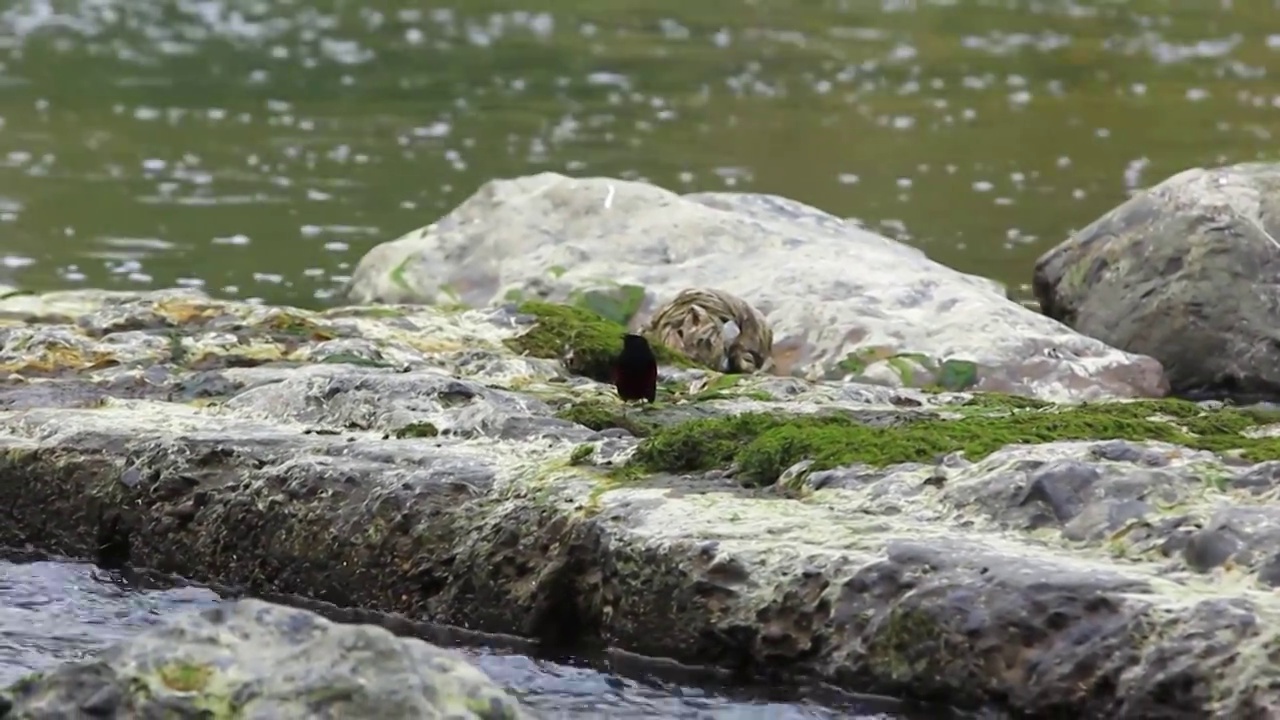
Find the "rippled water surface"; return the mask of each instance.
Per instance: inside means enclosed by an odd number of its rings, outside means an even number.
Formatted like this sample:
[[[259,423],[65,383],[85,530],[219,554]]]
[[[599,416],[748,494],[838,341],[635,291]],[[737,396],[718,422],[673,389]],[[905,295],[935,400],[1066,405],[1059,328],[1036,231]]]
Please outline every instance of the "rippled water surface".
[[[1280,62],[1280,8],[1275,0],[1180,2],[1169,0],[752,0],[728,4],[659,0],[417,3],[404,0],[11,0],[0,7],[0,280],[38,288],[78,285],[204,285],[219,294],[310,304],[330,295],[369,246],[436,219],[487,179],[548,169],[646,178],[677,189],[746,189],[784,193],[924,247],[943,262],[1023,286],[1034,256],[1143,186],[1191,165],[1273,157],[1280,96],[1266,69]]]
[[[158,623],[164,615],[201,609],[219,601],[209,589],[189,588],[141,592],[112,580],[110,575],[87,564],[44,562],[17,564],[0,561],[0,687],[6,686],[26,673],[83,658],[106,645],[121,640]],[[553,718],[593,720],[599,717],[664,720],[723,718],[727,720],[821,720],[843,718],[890,720],[889,714],[860,714],[857,708],[828,709],[817,705],[734,699],[694,689],[639,682],[591,670],[487,650],[459,648],[477,666],[532,707]]]

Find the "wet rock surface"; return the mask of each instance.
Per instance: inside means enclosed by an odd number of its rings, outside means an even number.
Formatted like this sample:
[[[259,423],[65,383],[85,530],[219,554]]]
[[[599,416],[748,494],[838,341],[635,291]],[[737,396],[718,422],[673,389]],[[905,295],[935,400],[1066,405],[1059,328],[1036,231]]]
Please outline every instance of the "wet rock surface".
[[[763,376],[721,376],[694,368],[664,367],[658,406],[621,410],[608,386],[566,373],[560,361],[514,354],[510,342],[539,323],[512,307],[455,312],[419,307],[344,308],[321,313],[214,301],[189,292],[125,295],[52,295],[49,305],[81,308],[74,321],[59,323],[32,298],[14,298],[32,311],[4,326],[0,453],[0,542],[92,558],[107,551],[129,563],[253,590],[290,593],[488,631],[517,633],[563,646],[602,643],[629,651],[727,667],[753,679],[820,680],[850,689],[1050,716],[1266,718],[1280,709],[1276,535],[1279,449],[1272,416],[1178,405],[1105,405],[1066,409],[1020,399]],[[970,452],[935,452],[929,443],[908,462],[827,464],[822,453],[792,464],[788,448],[807,438],[867,431],[910,440],[952,428],[991,428],[1014,440],[1023,426],[1039,439],[1012,445],[966,441]],[[850,418],[763,445],[729,436],[680,439],[679,427],[749,414]],[[695,471],[635,471],[634,458],[654,455],[657,442],[674,465],[745,449],[786,468],[772,484],[743,483],[737,462]],[[1063,435],[1103,426],[1097,437],[1065,440],[1045,435],[1060,427]]]
[[[1172,176],[1123,203],[1042,256],[1035,268],[1034,290],[1044,312],[1084,334],[1123,349],[1159,359],[1175,393],[1211,397],[1274,397],[1280,394],[1280,348],[1275,329],[1280,313],[1280,299],[1270,289],[1280,267],[1280,225],[1274,221],[1280,211],[1280,163],[1247,163],[1233,166],[1189,169]]]
[[[334,623],[308,611],[247,599],[196,612],[172,616],[162,625],[102,650],[91,660],[69,663],[48,672],[29,675],[0,693],[0,717],[36,720],[48,718],[227,717],[297,720],[320,717],[352,717],[396,719],[449,718],[484,720],[513,720],[532,716],[479,671],[454,653],[413,638],[401,638],[378,626]]]
[[[481,307],[509,301],[546,300],[584,306],[638,329],[688,288],[725,291],[760,312],[772,331],[770,366],[779,374],[815,379],[859,379],[896,386],[1008,392],[1057,400],[1163,396],[1168,388],[1159,363],[1149,357],[1121,352],[1010,300],[996,282],[943,267],[912,247],[875,234],[815,208],[775,195],[717,192],[680,195],[646,183],[609,178],[570,178],[553,172],[490,182],[437,222],[375,247],[360,260],[345,294],[355,303],[422,303]]]

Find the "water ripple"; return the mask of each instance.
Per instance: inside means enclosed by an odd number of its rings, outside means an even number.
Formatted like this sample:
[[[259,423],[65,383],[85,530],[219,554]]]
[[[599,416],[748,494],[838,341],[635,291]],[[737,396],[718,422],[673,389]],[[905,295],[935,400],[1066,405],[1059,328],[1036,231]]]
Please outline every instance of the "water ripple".
[[[606,6],[548,0],[534,10],[490,2],[427,9],[403,0],[351,4],[337,0],[15,0],[0,10],[0,216],[8,252],[34,262],[10,271],[30,287],[165,285],[198,273],[211,292],[307,304],[329,298],[371,245],[436,219],[488,179],[548,170],[646,179],[686,191],[725,189],[783,193],[916,244],[943,262],[1024,288],[1034,257],[1136,190],[1188,166],[1269,158],[1279,94],[1267,83],[1280,35],[1256,32],[1271,20],[1266,3],[1170,4],[1161,0],[890,0],[872,5],[758,0],[737,13],[673,0],[623,0]],[[153,238],[167,243],[125,268],[100,255],[109,238]],[[245,246],[221,243],[226,236],[250,238]]]

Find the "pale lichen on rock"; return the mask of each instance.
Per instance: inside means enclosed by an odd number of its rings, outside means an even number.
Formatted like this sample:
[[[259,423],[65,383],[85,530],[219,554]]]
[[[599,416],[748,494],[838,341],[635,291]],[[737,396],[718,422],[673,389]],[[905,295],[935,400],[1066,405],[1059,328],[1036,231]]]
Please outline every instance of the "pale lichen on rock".
[[[617,324],[543,303],[460,311],[418,306],[307,310],[263,307],[161,291],[120,296],[87,292],[57,297],[80,316],[42,311],[38,296],[12,298],[25,309],[0,326],[0,354],[7,372],[0,389],[0,503],[8,510],[0,542],[91,558],[104,546],[127,548],[129,563],[256,591],[286,594],[572,645],[579,642],[731,668],[746,677],[827,682],[846,689],[1071,717],[1266,717],[1280,704],[1279,637],[1280,441],[1271,411],[1164,400],[1061,406],[1030,398],[758,375],[724,376],[704,368],[667,363],[657,404],[623,411],[608,385],[569,371],[560,359],[567,348],[606,357]]]

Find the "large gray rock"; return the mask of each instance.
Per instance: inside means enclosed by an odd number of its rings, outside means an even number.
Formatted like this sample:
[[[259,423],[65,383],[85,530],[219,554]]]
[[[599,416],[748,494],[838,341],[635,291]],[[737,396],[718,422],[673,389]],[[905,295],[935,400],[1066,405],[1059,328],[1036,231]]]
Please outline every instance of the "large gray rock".
[[[31,720],[86,717],[103,718],[238,718],[244,720],[309,720],[320,717],[397,719],[510,720],[531,716],[520,705],[457,654],[413,638],[399,638],[380,626],[335,624],[311,612],[248,599],[170,618],[164,625],[102,650],[95,657],[24,678],[0,693],[0,717]]]
[[[371,249],[355,269],[347,294],[351,302],[464,304],[475,308],[506,300],[535,298],[572,302],[591,307],[638,327],[656,307],[688,287],[716,288],[739,296],[763,312],[774,333],[773,357],[776,372],[814,379],[864,378],[892,385],[1009,392],[1051,399],[1094,399],[1107,396],[1160,396],[1167,390],[1160,366],[1149,358],[1120,352],[1011,301],[996,283],[934,263],[918,250],[867,231],[807,205],[772,195],[729,193],[676,194],[650,184],[606,178],[573,179],[551,172],[491,182],[438,222]]]
[[[349,307],[320,313],[209,300],[196,293],[113,294],[83,292],[0,300],[0,545],[27,544],[70,556],[98,556],[261,592],[290,593],[486,631],[597,645],[732,669],[763,680],[816,679],[852,691],[898,694],[973,708],[992,703],[1018,713],[1097,718],[1255,718],[1280,713],[1280,665],[1272,660],[1280,635],[1280,442],[1272,417],[1166,401],[1043,408],[1024,400],[759,375],[731,377],[664,367],[658,405],[622,411],[609,386],[567,374],[559,361],[516,355],[505,342],[543,328],[543,321],[503,308],[459,312],[427,307]],[[841,413],[857,421],[814,429],[798,418]],[[778,482],[762,487],[747,483],[749,470],[773,465]],[[583,325],[564,329],[569,344],[610,333]],[[743,418],[792,424],[755,435]],[[636,457],[666,456],[660,473],[635,467]],[[738,418],[718,427],[696,424],[706,418]]]
[[[1136,195],[1046,253],[1035,264],[1034,290],[1044,312],[1081,332],[1119,348],[1154,357],[1162,363],[1175,393],[1273,396],[1280,392],[1280,294],[1273,290],[1280,263],[1280,163],[1248,163],[1234,166],[1185,170]]]

